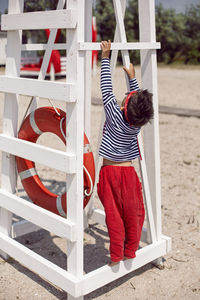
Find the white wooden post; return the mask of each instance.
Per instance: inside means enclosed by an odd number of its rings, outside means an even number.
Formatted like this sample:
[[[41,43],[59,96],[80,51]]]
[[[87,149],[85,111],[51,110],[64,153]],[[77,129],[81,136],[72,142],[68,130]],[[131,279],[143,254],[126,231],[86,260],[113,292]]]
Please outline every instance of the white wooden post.
[[[84,78],[85,90],[84,121],[84,131],[90,141],[90,137],[91,131],[90,133],[91,123],[91,86],[92,80],[91,82],[92,70],[92,51],[85,51],[85,59],[84,74],[85,72]],[[85,41],[87,42],[91,42],[92,40],[92,0],[88,0],[86,1],[85,2]],[[89,206],[87,204],[87,206],[84,210],[84,227],[86,228],[88,224],[88,210]]]
[[[19,76],[21,52],[22,31],[12,31],[7,34],[6,67],[5,74],[9,76]],[[18,98],[16,94],[6,93],[4,103],[4,112],[3,133],[10,136],[17,136],[18,110]],[[13,155],[3,152],[2,155],[2,180],[1,187],[9,192],[14,193],[16,185],[15,159]],[[0,231],[10,236],[11,232],[12,218],[12,213],[0,207]],[[8,14],[19,13],[23,11],[24,0],[10,0],[8,7]],[[1,251],[0,252],[5,258],[9,257]],[[15,47],[12,46],[15,45]]]
[[[160,179],[160,157],[159,134],[159,123],[158,106],[157,83],[157,69],[156,50],[141,50],[141,71],[142,83],[143,89],[147,89],[153,93],[154,109],[154,120],[144,128],[144,146],[148,177],[150,185],[150,190],[152,202],[152,206],[156,231],[156,236],[158,241],[161,235],[161,202]],[[139,0],[139,13],[140,35],[140,42],[156,42],[155,25],[155,0]]]
[[[85,76],[85,98],[84,119],[84,127],[86,135],[87,135],[88,139],[90,139],[91,117],[91,89],[92,61],[92,52],[90,51],[86,51],[85,56],[85,70],[84,68]],[[85,3],[85,41],[87,42],[91,42],[92,40],[92,0],[86,0]]]
[[[84,58],[85,56],[84,52],[78,52],[77,45],[78,41],[84,42],[85,30],[85,1],[81,0],[67,0],[67,9],[74,9],[77,11],[78,21],[76,29],[67,31],[67,81],[76,84],[77,88],[77,102],[74,104],[67,104],[67,120],[66,124],[67,142],[67,151],[69,152],[76,153],[77,157],[77,161],[76,165],[77,169],[76,174],[67,176],[67,206],[68,210],[67,215],[68,220],[74,222],[77,228],[78,238],[76,242],[68,242],[67,250],[68,254],[68,260],[67,264],[68,268],[68,272],[79,278],[83,277],[83,144],[84,134],[83,136],[84,128],[84,106],[85,86],[84,77],[85,73],[83,71],[85,66],[85,62]],[[75,298],[68,294],[68,300],[74,299]],[[83,299],[82,295],[79,299]]]

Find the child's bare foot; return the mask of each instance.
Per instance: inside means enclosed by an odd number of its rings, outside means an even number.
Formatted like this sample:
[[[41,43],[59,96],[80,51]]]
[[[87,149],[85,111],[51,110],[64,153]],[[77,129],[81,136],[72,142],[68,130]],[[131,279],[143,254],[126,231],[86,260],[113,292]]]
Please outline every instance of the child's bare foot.
[[[110,261],[110,263],[108,265],[111,267],[116,265],[119,264],[119,260],[118,262]]]

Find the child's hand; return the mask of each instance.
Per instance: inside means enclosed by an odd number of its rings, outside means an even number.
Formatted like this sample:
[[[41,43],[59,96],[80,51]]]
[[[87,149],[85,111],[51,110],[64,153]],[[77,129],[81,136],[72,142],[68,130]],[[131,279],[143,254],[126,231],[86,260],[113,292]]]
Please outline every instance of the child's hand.
[[[135,77],[135,69],[132,63],[129,65],[129,69],[125,67],[123,67],[124,70],[127,74],[130,79],[136,78]]]
[[[102,41],[101,44],[102,54],[102,58],[109,58],[110,56],[111,42],[110,40],[106,41]]]

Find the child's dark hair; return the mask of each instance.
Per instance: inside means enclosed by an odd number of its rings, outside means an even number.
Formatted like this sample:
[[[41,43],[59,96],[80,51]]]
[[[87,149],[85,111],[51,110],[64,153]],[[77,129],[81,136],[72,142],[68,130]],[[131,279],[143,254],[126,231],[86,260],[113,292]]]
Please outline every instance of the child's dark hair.
[[[131,97],[127,107],[127,114],[129,122],[135,126],[136,127],[140,127],[144,125],[150,121],[153,117],[154,113],[152,98],[153,94],[148,91],[147,89],[143,90],[142,89],[135,93],[131,96]]]

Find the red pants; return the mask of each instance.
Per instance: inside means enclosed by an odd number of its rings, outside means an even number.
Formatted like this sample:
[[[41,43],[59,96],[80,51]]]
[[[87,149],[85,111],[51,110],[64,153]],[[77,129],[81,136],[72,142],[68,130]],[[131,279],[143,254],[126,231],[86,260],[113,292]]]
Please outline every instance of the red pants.
[[[124,256],[131,258],[135,258],[135,253],[138,248],[140,240],[142,228],[144,222],[145,212],[144,208],[141,184],[133,166],[103,166],[100,171],[99,178],[99,182],[97,186],[99,197],[104,207],[106,216],[106,222],[110,239],[110,252],[111,260],[115,262],[122,260]]]

